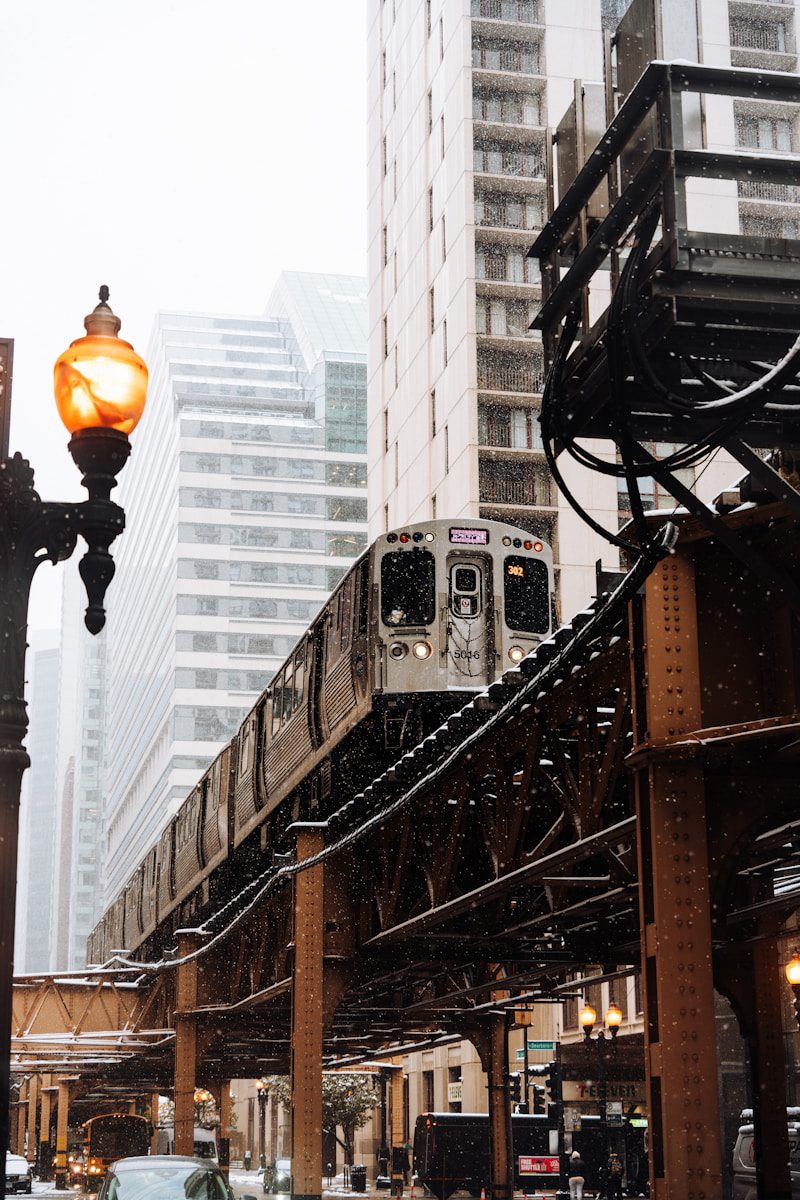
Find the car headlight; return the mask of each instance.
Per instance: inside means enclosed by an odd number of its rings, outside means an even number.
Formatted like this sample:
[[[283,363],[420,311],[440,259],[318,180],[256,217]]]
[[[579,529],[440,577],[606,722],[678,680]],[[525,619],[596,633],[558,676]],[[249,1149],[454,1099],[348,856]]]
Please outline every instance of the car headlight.
[[[432,653],[432,645],[427,641],[416,641],[413,646],[413,653],[416,658],[420,660],[424,660],[430,657]]]

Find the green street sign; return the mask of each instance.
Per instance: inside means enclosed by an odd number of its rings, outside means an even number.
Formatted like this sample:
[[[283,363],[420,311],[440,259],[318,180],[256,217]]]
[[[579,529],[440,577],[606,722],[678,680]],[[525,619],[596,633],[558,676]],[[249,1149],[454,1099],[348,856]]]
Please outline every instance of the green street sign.
[[[552,1052],[555,1047],[554,1041],[538,1040],[528,1040],[528,1051],[543,1051]],[[523,1061],[525,1052],[523,1048],[516,1049],[516,1061]]]

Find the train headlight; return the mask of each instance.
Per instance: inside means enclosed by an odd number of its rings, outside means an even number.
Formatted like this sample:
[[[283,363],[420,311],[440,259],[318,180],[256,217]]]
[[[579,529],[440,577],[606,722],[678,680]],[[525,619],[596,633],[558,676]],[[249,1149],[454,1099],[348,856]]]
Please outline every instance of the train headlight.
[[[398,642],[393,642],[389,648],[389,653],[392,658],[397,659],[403,658],[407,653],[407,647],[405,644]]]
[[[416,641],[413,646],[413,653],[416,658],[420,660],[424,660],[430,657],[432,653],[432,647],[430,643],[426,641]]]
[[[525,649],[519,646],[512,646],[508,652],[508,657],[512,663],[517,664],[525,657]]]

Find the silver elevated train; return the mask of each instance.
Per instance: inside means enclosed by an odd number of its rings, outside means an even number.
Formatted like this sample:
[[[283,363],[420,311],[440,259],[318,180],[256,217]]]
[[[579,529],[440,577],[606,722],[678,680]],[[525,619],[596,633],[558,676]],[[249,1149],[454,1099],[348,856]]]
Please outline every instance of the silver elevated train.
[[[214,904],[216,886],[224,887],[226,870],[242,884],[264,867],[265,855],[281,849],[284,830],[294,819],[326,816],[363,788],[404,750],[432,732],[443,719],[549,636],[552,627],[553,568],[551,547],[531,533],[499,522],[433,520],[381,535],[351,567],[245,718],[236,737],[213,762],[88,938],[87,960],[102,963],[115,949],[137,950],[159,930],[161,940]]]

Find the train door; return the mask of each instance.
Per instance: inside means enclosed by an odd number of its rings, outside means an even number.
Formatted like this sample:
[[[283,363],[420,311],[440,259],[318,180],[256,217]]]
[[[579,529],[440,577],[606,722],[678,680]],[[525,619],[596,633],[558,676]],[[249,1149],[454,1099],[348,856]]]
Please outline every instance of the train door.
[[[494,646],[493,641],[494,611],[491,561],[479,554],[450,553],[447,559],[448,587],[447,654],[448,686],[455,687],[482,688],[489,685],[494,679]]]

